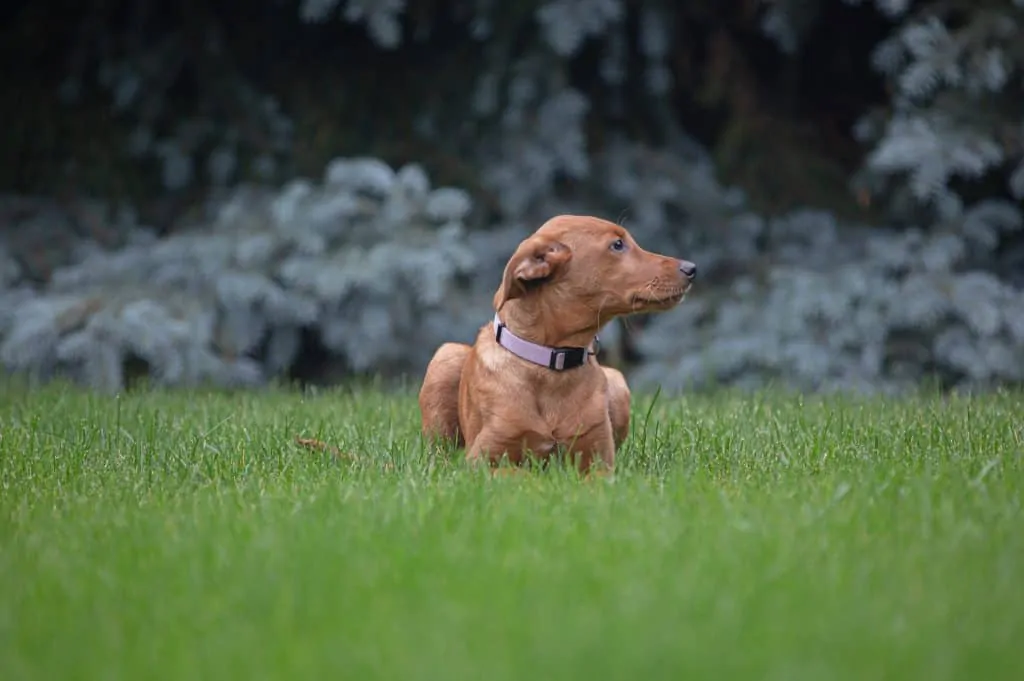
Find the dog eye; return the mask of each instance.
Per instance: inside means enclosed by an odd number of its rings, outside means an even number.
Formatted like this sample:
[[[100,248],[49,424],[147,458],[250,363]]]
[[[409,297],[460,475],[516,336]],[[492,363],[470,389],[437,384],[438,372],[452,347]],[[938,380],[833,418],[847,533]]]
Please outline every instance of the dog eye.
[[[626,247],[625,242],[621,239],[617,239],[611,243],[610,248],[613,251],[620,252],[624,251]]]

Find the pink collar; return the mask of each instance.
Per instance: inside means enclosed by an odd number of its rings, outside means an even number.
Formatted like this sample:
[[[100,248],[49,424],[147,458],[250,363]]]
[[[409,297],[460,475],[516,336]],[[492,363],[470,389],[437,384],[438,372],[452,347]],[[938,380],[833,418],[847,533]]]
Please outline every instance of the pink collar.
[[[579,347],[560,347],[554,348],[534,343],[518,337],[511,332],[500,319],[496,311],[494,319],[495,339],[497,343],[517,356],[521,358],[556,371],[561,371],[579,367],[584,365],[590,355],[596,355],[600,346],[598,338],[595,336],[593,352],[589,348]]]

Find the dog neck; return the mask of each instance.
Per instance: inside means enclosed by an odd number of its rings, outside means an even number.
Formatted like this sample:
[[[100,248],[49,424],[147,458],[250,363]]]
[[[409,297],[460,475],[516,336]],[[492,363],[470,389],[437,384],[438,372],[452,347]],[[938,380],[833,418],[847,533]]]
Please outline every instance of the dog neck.
[[[596,355],[599,349],[599,340],[596,334],[590,347],[569,346],[565,347],[552,347],[532,342],[516,335],[501,321],[499,315],[496,311],[493,322],[496,342],[520,358],[556,371],[563,371],[584,366],[591,355]]]
[[[600,330],[598,314],[588,312],[581,314],[578,309],[576,314],[567,314],[567,305],[560,305],[556,298],[552,304],[552,296],[545,297],[533,295],[527,295],[509,301],[497,310],[503,325],[520,338],[535,344],[553,348],[590,346]]]

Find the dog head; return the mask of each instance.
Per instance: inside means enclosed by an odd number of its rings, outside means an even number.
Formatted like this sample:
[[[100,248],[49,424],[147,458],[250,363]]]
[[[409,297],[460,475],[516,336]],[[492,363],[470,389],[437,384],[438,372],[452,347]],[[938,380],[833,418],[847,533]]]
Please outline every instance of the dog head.
[[[494,296],[494,308],[500,311],[508,301],[519,299],[524,303],[548,308],[554,315],[592,319],[595,326],[602,326],[615,316],[667,310],[682,302],[696,275],[696,265],[692,262],[650,252],[640,247],[626,229],[612,222],[591,216],[560,215],[549,220],[520,244],[504,269],[501,285]]]

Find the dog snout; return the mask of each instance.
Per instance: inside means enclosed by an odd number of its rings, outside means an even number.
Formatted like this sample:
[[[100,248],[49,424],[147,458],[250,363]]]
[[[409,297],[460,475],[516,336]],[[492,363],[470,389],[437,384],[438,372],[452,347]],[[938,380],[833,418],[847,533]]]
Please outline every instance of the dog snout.
[[[678,267],[679,271],[686,277],[691,280],[695,278],[697,271],[697,267],[695,263],[685,260],[679,260]]]

